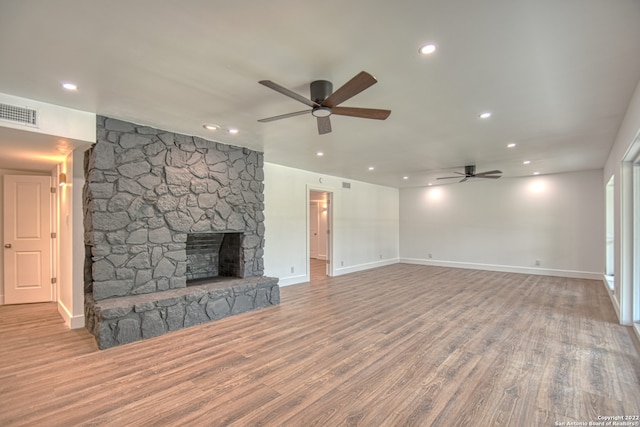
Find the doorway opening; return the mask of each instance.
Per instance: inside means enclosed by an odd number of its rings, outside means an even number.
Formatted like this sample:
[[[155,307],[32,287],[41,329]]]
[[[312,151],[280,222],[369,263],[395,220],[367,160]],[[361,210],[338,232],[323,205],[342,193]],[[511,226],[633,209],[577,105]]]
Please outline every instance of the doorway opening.
[[[308,194],[308,227],[309,233],[308,240],[309,244],[308,246],[309,262],[308,266],[309,278],[311,282],[315,282],[325,280],[327,276],[331,276],[331,251],[332,247],[331,240],[332,198],[332,193],[326,191],[311,189]]]

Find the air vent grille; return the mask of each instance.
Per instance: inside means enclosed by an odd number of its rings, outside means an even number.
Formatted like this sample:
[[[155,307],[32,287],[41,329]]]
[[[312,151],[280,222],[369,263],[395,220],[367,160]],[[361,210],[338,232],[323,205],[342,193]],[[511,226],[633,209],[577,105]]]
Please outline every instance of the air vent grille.
[[[33,109],[26,108],[0,103],[0,119],[22,124],[30,126],[37,126],[37,111]]]
[[[342,182],[342,188],[349,189],[351,188],[351,183],[347,182]]]

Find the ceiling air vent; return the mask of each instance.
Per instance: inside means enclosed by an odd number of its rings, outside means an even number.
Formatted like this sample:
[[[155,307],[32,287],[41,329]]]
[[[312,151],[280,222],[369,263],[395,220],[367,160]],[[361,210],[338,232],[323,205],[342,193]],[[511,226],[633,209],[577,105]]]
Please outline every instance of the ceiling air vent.
[[[342,182],[342,188],[349,189],[351,188],[351,183],[347,182]]]
[[[37,110],[0,103],[0,119],[10,121],[12,122],[30,126],[37,126]]]

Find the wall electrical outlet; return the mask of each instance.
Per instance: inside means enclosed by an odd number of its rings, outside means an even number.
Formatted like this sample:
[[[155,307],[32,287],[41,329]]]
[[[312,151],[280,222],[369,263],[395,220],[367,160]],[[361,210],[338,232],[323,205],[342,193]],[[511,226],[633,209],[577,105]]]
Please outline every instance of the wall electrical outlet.
[[[341,266],[344,266],[344,261],[341,261]]]
[[[429,253],[428,256],[429,259],[432,259],[432,253]]]
[[[292,265],[291,269],[291,273],[294,273],[294,268]]]
[[[535,265],[538,266],[540,266],[540,260],[538,259],[535,260]]]

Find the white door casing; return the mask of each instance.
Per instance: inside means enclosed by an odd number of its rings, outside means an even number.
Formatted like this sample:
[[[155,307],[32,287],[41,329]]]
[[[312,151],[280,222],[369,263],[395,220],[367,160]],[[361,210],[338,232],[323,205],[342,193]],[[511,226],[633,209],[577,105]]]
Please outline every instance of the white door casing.
[[[47,176],[4,175],[4,240],[3,244],[4,260],[4,291],[6,304],[15,304],[52,301],[51,266],[51,225],[50,221],[51,205],[51,178]]]

